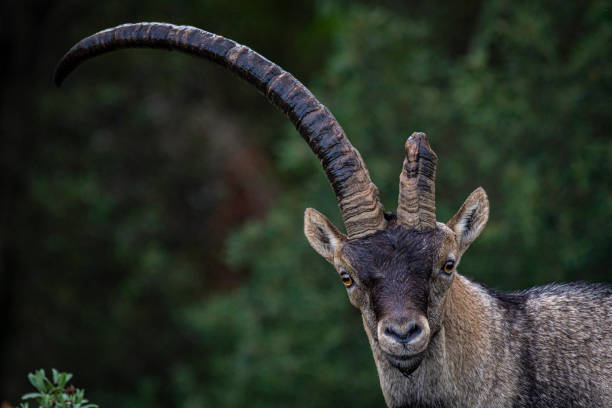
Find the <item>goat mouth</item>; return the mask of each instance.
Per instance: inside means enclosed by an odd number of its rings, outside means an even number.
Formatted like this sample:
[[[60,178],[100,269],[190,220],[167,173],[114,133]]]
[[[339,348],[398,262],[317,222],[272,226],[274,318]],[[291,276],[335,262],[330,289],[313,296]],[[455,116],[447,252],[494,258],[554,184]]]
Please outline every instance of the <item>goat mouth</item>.
[[[420,365],[423,359],[424,355],[423,353],[408,356],[396,355],[385,353],[385,356],[391,365],[400,371],[404,376],[408,376],[414,372]]]

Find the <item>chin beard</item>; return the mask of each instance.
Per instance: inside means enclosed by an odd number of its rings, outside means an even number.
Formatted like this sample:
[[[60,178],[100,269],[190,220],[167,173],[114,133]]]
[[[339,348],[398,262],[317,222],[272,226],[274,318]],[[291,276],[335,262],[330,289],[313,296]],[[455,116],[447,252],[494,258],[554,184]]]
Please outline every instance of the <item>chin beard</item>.
[[[411,375],[420,365],[424,357],[422,353],[417,355],[408,357],[396,356],[391,355],[385,353],[387,359],[392,366],[400,371],[403,375],[407,377]]]

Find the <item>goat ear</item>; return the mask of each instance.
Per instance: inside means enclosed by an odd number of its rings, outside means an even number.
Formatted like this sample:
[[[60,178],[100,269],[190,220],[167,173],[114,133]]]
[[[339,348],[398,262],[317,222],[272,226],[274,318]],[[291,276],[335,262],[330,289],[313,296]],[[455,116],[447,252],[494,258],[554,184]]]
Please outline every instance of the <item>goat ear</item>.
[[[304,217],[304,231],[305,235],[313,249],[333,265],[334,263],[334,254],[336,249],[348,238],[343,234],[322,214],[316,210],[311,208],[307,208]]]
[[[480,234],[487,222],[489,214],[489,204],[487,196],[484,190],[480,187],[470,194],[459,210],[450,220],[446,225],[455,232],[456,238],[459,248],[461,256],[470,245]]]

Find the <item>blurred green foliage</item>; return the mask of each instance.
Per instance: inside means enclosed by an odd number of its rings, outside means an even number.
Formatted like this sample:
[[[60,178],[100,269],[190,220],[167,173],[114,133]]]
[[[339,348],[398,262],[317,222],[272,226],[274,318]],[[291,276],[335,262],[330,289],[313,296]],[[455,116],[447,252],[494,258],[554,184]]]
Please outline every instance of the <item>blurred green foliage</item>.
[[[334,113],[365,160],[388,210],[395,210],[404,141],[414,131],[426,131],[439,158],[437,193],[438,219],[446,221],[479,184],[488,192],[492,207],[489,224],[461,264],[462,273],[499,289],[518,289],[551,281],[585,280],[612,281],[606,266],[611,249],[612,196],[610,192],[612,141],[607,127],[612,103],[612,11],[608,2],[595,0],[558,5],[549,1],[386,2],[378,6],[346,1],[304,4],[204,1],[153,1],[147,3],[110,1],[89,6],[75,0],[52,5],[42,2],[11,3],[2,26],[14,43],[3,68],[2,119],[2,267],[0,281],[4,333],[0,342],[0,397],[14,400],[23,391],[20,380],[33,366],[56,365],[78,372],[93,401],[113,407],[384,406],[359,313],[349,305],[333,269],[309,248],[301,232],[304,207],[315,207],[342,226],[335,201],[318,162],[294,129],[251,88],[214,65],[181,55],[145,50],[122,51],[83,65],[59,91],[48,83],[54,62],[73,42],[101,28],[136,20],[162,20],[202,27],[248,45],[297,75]]]

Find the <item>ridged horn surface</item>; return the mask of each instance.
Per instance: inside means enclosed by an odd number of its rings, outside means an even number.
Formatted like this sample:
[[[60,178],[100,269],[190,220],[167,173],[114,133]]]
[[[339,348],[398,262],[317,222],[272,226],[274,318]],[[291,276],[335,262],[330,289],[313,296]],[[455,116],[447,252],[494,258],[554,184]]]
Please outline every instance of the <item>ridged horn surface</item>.
[[[430,228],[435,228],[436,224],[435,205],[435,177],[437,161],[437,156],[431,148],[426,135],[422,133],[415,132],[408,139],[405,144],[406,156],[400,178],[397,218],[399,223],[409,228],[421,229]]]
[[[287,115],[321,162],[338,201],[348,236],[352,238],[367,236],[385,227],[384,211],[378,195],[378,190],[371,180],[361,155],[351,144],[340,125],[329,110],[316,99],[310,91],[289,73],[252,50],[229,39],[189,26],[180,26],[164,23],[138,23],[122,25],[99,32],[80,41],[68,51],[58,64],[53,78],[59,87],[68,74],[83,62],[98,55],[124,48],[150,47],[177,50],[205,58],[220,64],[255,86],[273,104]]]

